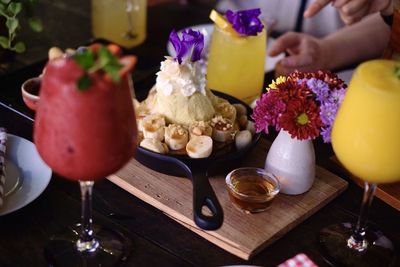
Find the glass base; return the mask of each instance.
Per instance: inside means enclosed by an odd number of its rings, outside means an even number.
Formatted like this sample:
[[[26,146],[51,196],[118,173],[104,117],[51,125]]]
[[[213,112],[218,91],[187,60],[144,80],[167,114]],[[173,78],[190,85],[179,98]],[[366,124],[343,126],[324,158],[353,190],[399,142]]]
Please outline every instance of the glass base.
[[[355,249],[350,249],[348,246],[348,241],[352,234],[353,225],[350,223],[343,223],[332,225],[322,230],[319,235],[319,243],[321,247],[324,258],[330,263],[335,266],[346,266],[353,267],[360,266],[367,267],[380,266],[378,267],[387,266],[391,266],[395,263],[396,257],[393,244],[383,233],[378,230],[368,228],[366,236],[367,244],[368,244],[366,249],[362,251],[358,251]]]
[[[45,256],[50,266],[59,267],[68,267],[72,266],[76,267],[81,266],[97,266],[102,267],[115,266],[128,258],[132,250],[132,243],[121,234],[117,232],[98,225],[93,225],[93,230],[94,236],[100,245],[94,250],[90,252],[79,252],[77,248],[77,242],[81,228],[79,223],[50,238],[50,240],[45,248]]]

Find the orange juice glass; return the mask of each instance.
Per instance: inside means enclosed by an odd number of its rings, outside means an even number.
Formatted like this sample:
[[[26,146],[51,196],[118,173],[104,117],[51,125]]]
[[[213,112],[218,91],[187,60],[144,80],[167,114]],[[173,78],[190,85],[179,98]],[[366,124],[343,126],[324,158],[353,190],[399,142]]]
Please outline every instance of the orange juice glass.
[[[260,95],[263,87],[264,77],[264,68],[266,56],[266,46],[267,40],[265,26],[262,32],[255,36],[240,36],[220,28],[218,25],[214,25],[214,29],[209,50],[207,73],[207,87],[233,96],[249,104]]]
[[[367,221],[369,208],[376,188],[376,183],[387,183],[400,181],[400,82],[399,72],[396,75],[396,69],[400,67],[400,62],[389,60],[376,60],[362,63],[356,70],[349,85],[348,90],[336,116],[332,132],[332,143],[335,154],[346,169],[355,176],[365,181],[364,194],[359,216],[355,225],[346,223],[330,226],[321,231],[320,242],[329,261],[339,266],[391,266],[395,258],[393,243],[379,231],[367,229]]]

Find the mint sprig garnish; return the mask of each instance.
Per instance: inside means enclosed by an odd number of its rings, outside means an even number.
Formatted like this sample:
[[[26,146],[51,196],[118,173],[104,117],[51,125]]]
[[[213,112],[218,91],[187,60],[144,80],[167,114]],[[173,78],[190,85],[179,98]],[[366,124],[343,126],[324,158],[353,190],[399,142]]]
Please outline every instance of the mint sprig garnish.
[[[118,62],[118,58],[114,55],[106,48],[106,47],[102,46],[95,52],[89,49],[77,52],[72,58],[85,70],[85,74],[78,79],[77,84],[79,90],[83,91],[87,90],[90,86],[92,82],[89,74],[98,71],[102,71],[108,74],[111,78],[114,83],[118,83],[120,81],[119,70],[124,66]]]
[[[399,80],[400,78],[400,60],[399,62],[395,67],[395,74]]]

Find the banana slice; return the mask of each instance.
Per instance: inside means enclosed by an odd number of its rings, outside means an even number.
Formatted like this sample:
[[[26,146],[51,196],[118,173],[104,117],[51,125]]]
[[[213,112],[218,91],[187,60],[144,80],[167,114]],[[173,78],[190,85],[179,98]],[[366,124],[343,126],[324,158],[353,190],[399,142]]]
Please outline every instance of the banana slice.
[[[227,101],[222,101],[218,103],[215,105],[216,114],[221,116],[233,122],[236,120],[236,108]]]
[[[235,144],[237,149],[239,150],[247,146],[251,143],[252,139],[252,135],[250,131],[246,130],[245,130],[238,132],[235,137]]]
[[[253,136],[256,132],[255,125],[254,127],[254,122],[249,120],[248,120],[246,128],[246,130],[250,131]]]
[[[161,141],[164,139],[165,127],[165,118],[162,116],[158,114],[151,114],[146,116],[142,119],[141,123],[143,130],[144,137],[147,138],[157,139],[157,140]]]
[[[213,144],[213,140],[208,136],[203,135],[201,136],[195,136],[187,143],[186,147],[186,151],[190,158],[205,158],[210,156],[212,151]]]
[[[48,57],[50,61],[54,60],[55,59],[63,57],[64,53],[59,47],[51,47],[48,52]]]
[[[234,108],[235,107],[238,118],[239,117],[243,115],[247,115],[247,109],[243,104],[237,103],[238,104],[233,104]]]
[[[140,142],[140,146],[147,149],[157,153],[164,154],[168,153],[168,148],[166,144],[161,142],[160,140],[155,139],[145,138]]]
[[[224,118],[220,115],[215,117],[211,120],[211,125],[213,128],[212,135],[212,139],[219,142],[228,142],[233,140],[232,137],[234,136],[233,123],[228,119]]]
[[[165,141],[168,146],[171,150],[179,150],[185,148],[185,147],[188,142],[188,131],[180,125],[174,124],[170,124],[165,129]]]
[[[197,122],[192,123],[189,128],[189,137],[192,138],[195,136],[205,135],[211,137],[212,135],[212,127],[211,127],[209,122],[199,121],[195,121]]]
[[[247,115],[241,115],[238,119],[238,123],[241,129],[245,129],[248,123],[248,119]]]
[[[133,103],[135,111],[136,119],[137,126],[139,131],[142,132],[143,130],[143,119],[150,114],[149,110],[143,104],[139,102],[134,98],[133,99]]]

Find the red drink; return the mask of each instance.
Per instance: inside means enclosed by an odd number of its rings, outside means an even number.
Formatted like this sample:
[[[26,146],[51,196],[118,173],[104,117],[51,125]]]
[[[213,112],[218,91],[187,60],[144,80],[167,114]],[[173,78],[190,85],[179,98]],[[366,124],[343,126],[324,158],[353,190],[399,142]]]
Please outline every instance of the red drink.
[[[117,171],[133,156],[136,146],[137,128],[129,82],[130,73],[136,62],[136,58],[132,56],[116,58],[120,51],[116,46],[103,47],[93,46],[88,50],[81,51],[69,57],[57,59],[49,62],[46,67],[42,80],[34,127],[34,141],[43,160],[57,173],[69,179],[79,180],[81,191],[81,224],[70,232],[53,237],[45,249],[51,266],[114,266],[130,249],[129,242],[116,232],[100,226],[92,227],[92,194],[94,181],[103,178]],[[75,235],[80,231],[79,237]]]
[[[88,89],[83,91],[77,88],[77,80],[84,74],[84,70],[71,58],[63,58],[48,63],[43,77],[39,104],[36,115],[34,130],[34,141],[43,160],[57,173],[69,179],[78,180],[97,180],[117,171],[133,156],[136,145],[136,123],[128,80],[128,66],[121,74],[121,79],[119,83],[115,83],[103,73],[97,72],[90,74],[92,83]]]

